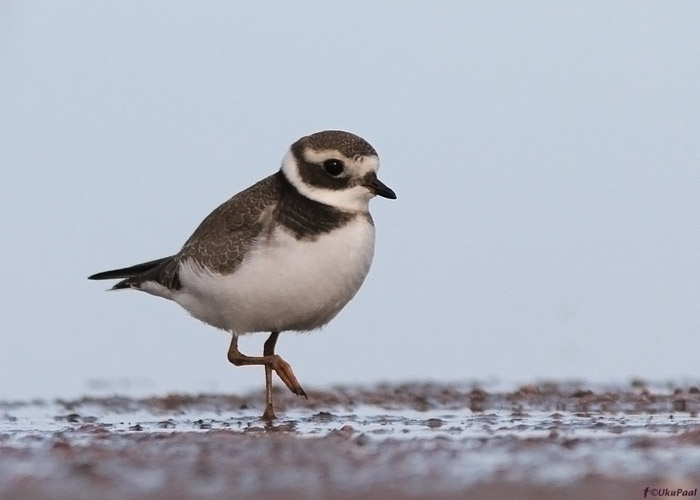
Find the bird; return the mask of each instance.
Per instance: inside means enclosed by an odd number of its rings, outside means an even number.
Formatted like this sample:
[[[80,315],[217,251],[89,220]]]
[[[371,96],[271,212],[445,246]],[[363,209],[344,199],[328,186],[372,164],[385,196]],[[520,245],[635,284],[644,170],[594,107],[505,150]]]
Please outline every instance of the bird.
[[[274,351],[280,332],[293,331],[302,332],[316,330],[328,324],[358,292],[370,269],[375,249],[375,225],[369,210],[369,201],[376,196],[396,200],[396,193],[378,178],[379,158],[373,146],[358,135],[342,130],[326,130],[301,137],[288,148],[278,171],[238,193],[212,211],[174,255],[123,268],[92,274],[88,280],[120,279],[111,290],[132,289],[174,301],[196,319],[232,334],[227,356],[233,366],[262,365],[265,370],[265,409],[261,419],[272,422],[276,417],[272,394],[272,374],[276,374],[293,394],[308,398],[289,364]],[[238,348],[239,336],[269,331],[261,356],[246,356]]]

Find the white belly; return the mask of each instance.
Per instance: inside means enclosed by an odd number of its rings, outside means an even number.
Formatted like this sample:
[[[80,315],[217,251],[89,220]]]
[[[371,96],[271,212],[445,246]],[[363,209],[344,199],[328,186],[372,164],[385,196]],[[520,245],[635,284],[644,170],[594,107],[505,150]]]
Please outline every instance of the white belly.
[[[262,331],[311,330],[327,324],[355,295],[367,275],[373,258],[375,234],[374,226],[363,217],[358,217],[344,227],[311,241],[301,241],[279,228],[260,241],[257,247],[231,275],[219,275],[187,262],[182,263],[179,272],[182,288],[171,297],[195,317],[209,324],[239,334]]]

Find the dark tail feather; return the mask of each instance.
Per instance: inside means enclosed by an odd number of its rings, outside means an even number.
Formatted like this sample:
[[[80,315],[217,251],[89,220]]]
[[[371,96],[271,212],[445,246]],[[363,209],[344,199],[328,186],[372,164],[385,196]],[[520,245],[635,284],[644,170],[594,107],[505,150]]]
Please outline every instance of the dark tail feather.
[[[98,280],[119,279],[132,278],[140,275],[153,269],[172,257],[167,257],[135,265],[130,267],[97,273],[88,277],[91,280]],[[131,286],[124,281],[123,281],[113,287],[113,289],[128,288]]]

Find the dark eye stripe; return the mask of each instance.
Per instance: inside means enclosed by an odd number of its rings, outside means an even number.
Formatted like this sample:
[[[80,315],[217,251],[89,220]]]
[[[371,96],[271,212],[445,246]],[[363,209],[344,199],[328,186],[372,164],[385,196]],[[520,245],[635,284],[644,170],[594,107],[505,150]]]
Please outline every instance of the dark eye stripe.
[[[307,160],[304,155],[304,144],[299,141],[290,148],[297,164],[298,172],[303,182],[310,186],[326,189],[335,190],[341,190],[349,188],[353,181],[352,176],[331,176],[323,167],[323,163],[313,163]]]

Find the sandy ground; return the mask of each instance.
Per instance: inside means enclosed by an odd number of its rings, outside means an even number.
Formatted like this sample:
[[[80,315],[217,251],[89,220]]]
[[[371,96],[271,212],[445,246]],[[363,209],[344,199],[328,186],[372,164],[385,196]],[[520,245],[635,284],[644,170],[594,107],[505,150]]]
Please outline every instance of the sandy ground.
[[[525,385],[513,391],[488,390],[468,384],[417,384],[346,387],[310,391],[309,401],[278,390],[276,397],[279,420],[270,425],[260,420],[263,395],[176,395],[139,399],[124,397],[85,398],[78,400],[0,402],[0,499],[29,499],[206,499],[399,498],[642,499],[664,497],[681,490],[694,499],[700,486],[700,391],[697,387],[670,384],[652,387],[640,382],[612,388],[552,382]]]

